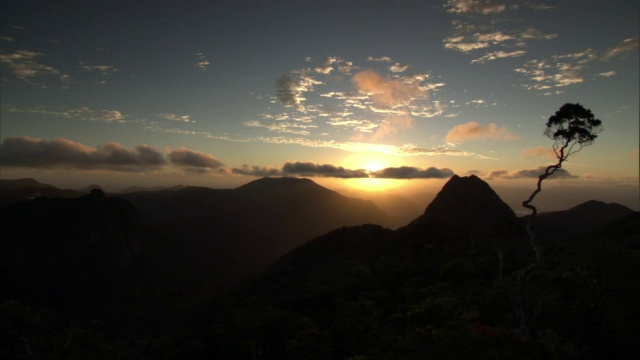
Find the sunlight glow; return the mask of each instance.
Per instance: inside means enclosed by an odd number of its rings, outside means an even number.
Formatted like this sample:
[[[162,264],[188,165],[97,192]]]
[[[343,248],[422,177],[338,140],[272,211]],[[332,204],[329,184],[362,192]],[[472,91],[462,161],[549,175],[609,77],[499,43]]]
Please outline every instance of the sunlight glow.
[[[403,182],[402,180],[391,179],[375,178],[355,178],[345,180],[346,184],[350,187],[354,189],[369,191],[374,192],[379,192],[384,191],[402,186]]]

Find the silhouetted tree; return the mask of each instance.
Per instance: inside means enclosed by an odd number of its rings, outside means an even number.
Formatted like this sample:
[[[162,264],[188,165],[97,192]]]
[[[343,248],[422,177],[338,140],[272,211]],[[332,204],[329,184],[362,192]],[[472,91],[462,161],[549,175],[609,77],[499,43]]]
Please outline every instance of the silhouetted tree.
[[[547,167],[544,173],[539,176],[536,190],[532,193],[528,199],[523,202],[523,206],[532,211],[532,217],[537,214],[537,209],[531,203],[535,197],[541,190],[542,181],[554,173],[561,168],[563,162],[567,160],[569,156],[579,151],[585,146],[592,144],[597,137],[597,134],[602,131],[601,120],[595,118],[591,110],[586,109],[576,102],[576,104],[566,103],[548,119],[544,133],[548,137],[554,141],[553,149],[556,155],[558,162]]]
[[[537,208],[530,204],[542,189],[542,182],[561,168],[563,163],[567,160],[569,156],[578,152],[585,146],[592,144],[602,130],[601,120],[595,118],[592,112],[579,104],[566,103],[548,119],[544,133],[548,137],[554,141],[553,150],[557,158],[557,163],[546,167],[545,172],[538,177],[537,186],[528,199],[523,202],[523,206],[532,212],[526,223],[526,227],[531,245],[535,255],[535,261],[521,271],[518,280],[517,296],[518,300],[518,316],[520,320],[519,333],[531,336],[530,325],[539,313],[541,304],[532,304],[531,298],[527,295],[526,282],[528,277],[535,269],[540,261],[540,250],[535,241],[535,235],[531,228],[532,222],[537,213]]]

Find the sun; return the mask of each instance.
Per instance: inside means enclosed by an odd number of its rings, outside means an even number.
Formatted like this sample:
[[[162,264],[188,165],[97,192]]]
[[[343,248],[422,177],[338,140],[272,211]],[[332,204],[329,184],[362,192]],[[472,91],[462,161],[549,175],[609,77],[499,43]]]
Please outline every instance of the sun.
[[[395,165],[391,165],[394,159],[386,157],[380,156],[380,154],[358,154],[345,159],[346,167],[353,169],[361,169],[365,170],[370,174]],[[346,183],[349,187],[360,190],[376,192],[384,191],[401,185],[399,180],[370,177],[368,178],[361,178],[347,179]]]
[[[385,168],[385,165],[382,163],[378,161],[374,160],[370,160],[364,164],[363,169],[364,169],[370,172],[375,172],[381,170]]]

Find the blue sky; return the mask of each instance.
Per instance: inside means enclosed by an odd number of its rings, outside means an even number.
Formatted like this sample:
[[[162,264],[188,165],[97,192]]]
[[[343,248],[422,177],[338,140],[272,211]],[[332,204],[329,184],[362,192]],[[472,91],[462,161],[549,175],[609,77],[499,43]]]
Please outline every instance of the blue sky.
[[[1,106],[1,178],[33,177],[63,186],[84,181],[132,185],[186,183],[227,187],[265,175],[341,179],[355,177],[401,178],[410,181],[474,173],[488,180],[530,181],[539,167],[554,162],[549,153],[552,143],[542,135],[546,119],[563,104],[577,102],[592,110],[605,129],[594,143],[565,165],[567,180],[605,184],[637,184],[639,118],[638,1],[491,1],[469,0],[427,1],[275,1],[6,1],[0,6]]]

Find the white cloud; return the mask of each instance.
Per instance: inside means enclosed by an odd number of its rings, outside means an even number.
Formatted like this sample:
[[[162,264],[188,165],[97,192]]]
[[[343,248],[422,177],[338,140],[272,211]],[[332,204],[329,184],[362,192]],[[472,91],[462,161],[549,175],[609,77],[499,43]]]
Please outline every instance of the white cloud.
[[[488,61],[491,61],[502,58],[519,57],[525,55],[527,51],[521,50],[518,50],[509,52],[501,51],[491,52],[477,59],[472,60],[471,63],[484,63]]]
[[[527,61],[523,66],[513,70],[524,75],[531,82],[522,86],[530,90],[546,90],[555,87],[562,87],[585,82],[581,72],[588,66],[586,65],[596,59],[595,52],[590,48],[580,52],[554,56],[550,59],[540,60],[535,59]]]
[[[395,73],[403,72],[407,70],[410,66],[407,64],[395,63],[395,64],[388,67],[389,70]]]
[[[607,72],[603,72],[596,75],[596,76],[601,77],[612,77],[618,74],[614,71],[609,71]]]
[[[367,56],[367,61],[372,62],[391,62],[393,61],[390,57],[386,56],[384,56],[376,58],[371,56],[369,56],[368,58]]]
[[[185,115],[167,114],[159,114],[157,115],[165,119],[173,121],[185,122],[187,123],[194,122],[196,121],[191,120],[191,115]]]

